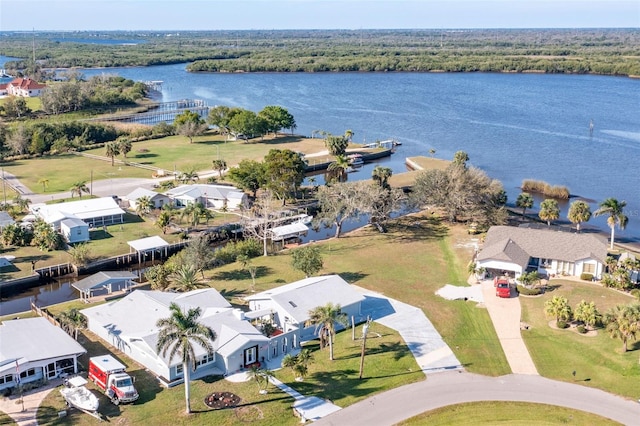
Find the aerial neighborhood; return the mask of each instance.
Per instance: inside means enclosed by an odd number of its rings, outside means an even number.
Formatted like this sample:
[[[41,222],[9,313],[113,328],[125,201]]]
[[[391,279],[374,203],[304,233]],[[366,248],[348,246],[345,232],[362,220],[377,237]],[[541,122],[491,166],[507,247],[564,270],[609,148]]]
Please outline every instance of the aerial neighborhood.
[[[282,77],[269,71],[300,73],[332,56],[333,62],[307,73],[369,71],[387,79],[387,71],[423,71],[423,59],[411,57],[412,48],[434,56],[427,78],[451,71],[553,74],[561,68],[521,59],[520,43],[539,43],[552,50],[558,40],[592,59],[592,74],[640,75],[634,64],[622,60],[619,70],[607,72],[605,54],[590,45],[606,39],[611,50],[625,34],[639,56],[640,41],[634,32],[582,30],[572,38],[564,32],[479,30],[435,36],[412,31],[363,32],[357,40],[347,33],[258,31],[254,35],[201,32],[155,36],[124,33],[91,33],[73,49],[74,62],[55,35],[6,33],[12,44],[0,73],[0,155],[2,190],[0,215],[0,424],[92,424],[107,421],[128,424],[234,424],[251,422],[259,424],[423,424],[440,421],[450,410],[464,413],[447,424],[461,424],[472,414],[488,425],[503,418],[537,424],[559,417],[580,424],[637,424],[640,414],[640,342],[640,247],[637,236],[637,200],[611,196],[595,200],[541,180],[523,179],[515,190],[495,177],[495,157],[478,158],[462,149],[390,136],[373,141],[349,128],[309,131],[297,114],[309,105],[268,103],[253,111],[229,99],[228,105],[209,106],[205,100],[171,96],[172,85],[193,76],[208,78],[223,77]],[[84,76],[77,68],[129,65],[150,79],[132,79],[108,73]],[[160,81],[155,72],[188,61],[176,81]],[[341,124],[356,114],[341,106],[325,113]],[[384,44],[398,49],[395,66],[375,52]],[[462,54],[455,67],[441,51],[456,42]],[[469,68],[469,62],[487,54],[496,62]],[[287,44],[299,56],[277,50]],[[567,75],[579,72],[565,62]],[[513,59],[516,70],[503,69]],[[100,62],[111,54],[112,65]],[[234,51],[245,42],[246,52]]]

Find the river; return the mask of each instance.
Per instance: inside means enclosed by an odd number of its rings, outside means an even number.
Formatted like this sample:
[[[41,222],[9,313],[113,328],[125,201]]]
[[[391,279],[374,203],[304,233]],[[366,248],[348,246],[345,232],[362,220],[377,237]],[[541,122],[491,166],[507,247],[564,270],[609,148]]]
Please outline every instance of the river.
[[[450,159],[457,150],[465,150],[469,155],[471,164],[483,169],[492,177],[502,181],[508,194],[510,204],[514,204],[522,179],[533,178],[568,187],[573,195],[584,197],[596,209],[597,203],[609,197],[628,201],[625,213],[630,219],[626,230],[615,229],[617,239],[640,242],[640,81],[627,78],[581,75],[450,73],[285,73],[193,74],[185,72],[185,64],[122,69],[82,70],[86,76],[107,73],[141,81],[160,80],[164,82],[159,100],[166,102],[189,98],[205,100],[210,105],[238,106],[258,112],[266,105],[280,105],[292,112],[297,124],[297,133],[309,136],[317,129],[340,135],[348,129],[353,130],[355,143],[395,138],[402,143],[395,155],[380,162],[397,173],[406,171],[404,159],[411,156],[428,155],[430,149],[436,149],[436,157]],[[333,235],[333,230],[324,230],[309,233],[306,239],[323,239]],[[351,175],[349,179],[370,178],[372,164]],[[588,225],[606,229],[606,218],[592,218]],[[561,203],[561,217],[565,219],[568,203]],[[57,295],[70,291],[63,283]],[[593,136],[588,130],[591,119],[594,124]],[[38,290],[44,300],[47,287]],[[351,229],[359,223],[351,223],[345,229]],[[541,201],[538,196],[534,212]]]

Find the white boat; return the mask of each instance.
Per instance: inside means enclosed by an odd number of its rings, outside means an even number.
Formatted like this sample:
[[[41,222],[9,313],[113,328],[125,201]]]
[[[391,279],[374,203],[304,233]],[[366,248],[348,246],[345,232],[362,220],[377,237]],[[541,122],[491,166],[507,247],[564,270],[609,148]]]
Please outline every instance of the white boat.
[[[96,413],[98,409],[99,405],[98,397],[85,387],[87,380],[79,376],[77,376],[65,381],[65,386],[60,391],[60,392],[65,400],[70,406],[89,413]]]

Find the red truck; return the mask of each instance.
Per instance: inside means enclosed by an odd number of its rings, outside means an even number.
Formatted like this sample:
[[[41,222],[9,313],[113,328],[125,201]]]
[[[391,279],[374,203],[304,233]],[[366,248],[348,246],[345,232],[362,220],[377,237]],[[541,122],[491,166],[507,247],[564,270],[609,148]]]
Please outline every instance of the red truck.
[[[503,298],[510,298],[511,292],[511,286],[507,277],[494,277],[494,285],[496,288],[496,296]]]
[[[112,403],[116,405],[123,403],[133,402],[139,398],[139,395],[133,384],[134,380],[126,373],[126,367],[110,355],[104,355],[90,358],[88,377],[92,381],[110,398]]]

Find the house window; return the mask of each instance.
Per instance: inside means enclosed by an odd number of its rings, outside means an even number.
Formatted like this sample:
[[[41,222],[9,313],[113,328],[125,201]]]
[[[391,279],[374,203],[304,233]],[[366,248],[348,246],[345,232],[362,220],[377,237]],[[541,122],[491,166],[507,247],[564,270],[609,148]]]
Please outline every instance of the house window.
[[[178,375],[178,376],[183,374],[183,366],[184,365],[180,364],[176,366],[176,375]]]
[[[291,342],[292,344],[292,348],[296,348],[297,346],[297,336],[298,335],[294,334],[293,333]]]
[[[595,264],[590,263],[587,263],[583,264],[583,273],[587,273],[594,274],[595,272]]]
[[[35,368],[30,368],[32,369],[29,369],[20,373],[20,377],[22,378],[26,378],[31,377],[36,375],[36,371]]]
[[[246,349],[244,354],[245,356],[245,365],[254,364],[257,360],[257,346],[253,346],[253,347]]]
[[[286,353],[287,351],[287,339],[285,336],[282,341],[282,353]]]
[[[13,375],[7,375],[3,376],[0,376],[0,385],[7,383],[13,382]]]
[[[552,259],[541,258],[540,261],[540,266],[544,267],[545,268],[550,268],[552,265]]]
[[[215,354],[211,354],[209,355],[207,354],[201,359],[196,362],[196,368],[205,364],[207,364],[213,362],[215,359]]]

